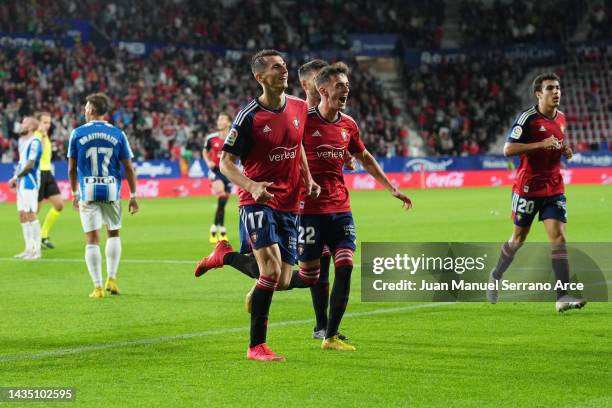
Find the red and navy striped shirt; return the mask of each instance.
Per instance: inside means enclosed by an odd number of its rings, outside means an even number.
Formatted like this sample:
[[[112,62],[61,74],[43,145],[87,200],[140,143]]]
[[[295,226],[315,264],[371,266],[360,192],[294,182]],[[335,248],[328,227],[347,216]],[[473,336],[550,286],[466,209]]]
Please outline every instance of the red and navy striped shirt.
[[[300,176],[300,158],[302,143],[308,108],[304,100],[292,96],[286,95],[285,105],[280,110],[271,110],[262,105],[257,99],[253,100],[240,111],[235,119],[230,132],[226,138],[223,150],[239,157],[243,166],[243,175],[257,182],[270,182],[274,184],[266,189],[275,196],[266,205],[276,210],[286,212],[297,212],[299,208],[299,197],[301,181]],[[239,206],[257,204],[250,193],[239,187]]]
[[[348,189],[345,184],[343,174],[344,160],[347,151],[353,154],[361,153],[366,149],[361,140],[357,124],[351,117],[341,112],[335,121],[330,122],[323,118],[316,107],[312,107],[309,111],[304,134],[304,144],[310,171],[315,182],[321,186],[321,192],[317,200],[304,196],[304,207],[302,214],[323,214],[345,212],[351,211]]]
[[[513,191],[521,196],[535,197],[552,196],[564,193],[564,184],[560,169],[562,154],[560,150],[551,150],[541,149],[520,156],[520,162],[513,187]],[[558,110],[554,118],[550,118],[539,112],[537,106],[533,106],[520,114],[515,121],[507,137],[507,143],[532,143],[539,142],[553,135],[563,144],[566,121],[565,115]]]

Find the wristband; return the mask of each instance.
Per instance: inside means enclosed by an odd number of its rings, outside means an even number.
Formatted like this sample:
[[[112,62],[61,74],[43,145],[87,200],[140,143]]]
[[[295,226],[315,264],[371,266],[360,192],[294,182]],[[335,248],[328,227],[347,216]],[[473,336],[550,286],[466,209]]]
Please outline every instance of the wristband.
[[[134,199],[138,196],[137,195],[136,193],[130,193],[130,199]]]
[[[72,197],[75,198],[78,196],[78,191],[72,191]]]

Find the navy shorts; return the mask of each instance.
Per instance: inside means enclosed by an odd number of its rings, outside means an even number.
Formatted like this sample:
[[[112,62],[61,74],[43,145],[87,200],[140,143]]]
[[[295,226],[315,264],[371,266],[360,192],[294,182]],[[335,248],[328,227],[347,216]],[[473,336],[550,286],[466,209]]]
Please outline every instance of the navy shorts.
[[[547,219],[556,219],[564,223],[567,223],[566,204],[566,198],[564,194],[546,197],[525,197],[513,192],[512,197],[512,217],[515,225],[522,227],[530,227],[537,213],[539,221]]]
[[[351,212],[309,215],[300,215],[300,221],[298,245],[299,260],[303,262],[321,258],[324,244],[328,246],[332,254],[339,248],[346,248],[355,251],[356,247],[356,237],[354,220]]]
[[[211,183],[217,180],[223,181],[225,192],[230,193],[231,193],[232,188],[232,184],[228,178],[222,174],[218,167],[213,168],[215,169],[210,170],[208,176]]]
[[[239,207],[240,218],[239,225],[241,245],[241,253],[246,253],[250,252],[254,249],[258,249],[276,244],[278,244],[281,254],[282,261],[292,265],[297,264],[298,215],[290,212],[281,212],[264,205],[253,204]]]
[[[61,194],[59,187],[51,171],[40,171],[40,186],[38,192],[38,200],[39,202],[52,196]]]

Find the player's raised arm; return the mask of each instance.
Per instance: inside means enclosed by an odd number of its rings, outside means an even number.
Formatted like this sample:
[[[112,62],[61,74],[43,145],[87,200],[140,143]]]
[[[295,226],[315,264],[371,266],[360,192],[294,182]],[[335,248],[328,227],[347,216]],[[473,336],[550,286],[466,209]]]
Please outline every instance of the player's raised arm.
[[[410,209],[412,207],[412,203],[409,197],[408,197],[398,189],[393,186],[376,160],[367,150],[363,150],[363,151],[355,155],[356,159],[360,161],[364,169],[388,190],[389,190],[394,197],[400,200],[404,203],[403,205],[406,209]]]
[[[129,211],[132,215],[139,211],[139,206],[136,199],[137,185],[137,177],[131,159],[123,159],[122,162],[125,168],[126,180],[127,180],[130,192],[129,207]]]
[[[221,156],[220,165],[220,169],[223,175],[224,175],[232,182],[250,193],[255,201],[261,204],[265,203],[274,197],[273,193],[268,192],[266,188],[273,184],[269,182],[256,182],[245,176],[242,173],[236,164],[238,157],[226,151],[223,151]]]

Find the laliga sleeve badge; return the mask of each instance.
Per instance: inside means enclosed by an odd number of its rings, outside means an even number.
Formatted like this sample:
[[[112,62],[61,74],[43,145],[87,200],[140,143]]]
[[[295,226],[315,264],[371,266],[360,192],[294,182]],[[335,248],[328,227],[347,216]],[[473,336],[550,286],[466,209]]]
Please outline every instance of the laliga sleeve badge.
[[[522,134],[523,130],[521,126],[519,125],[518,125],[514,127],[511,132],[511,137],[514,139],[519,139]]]
[[[229,146],[234,146],[235,143],[237,138],[237,133],[236,129],[232,128],[227,136],[225,140],[225,144]]]

